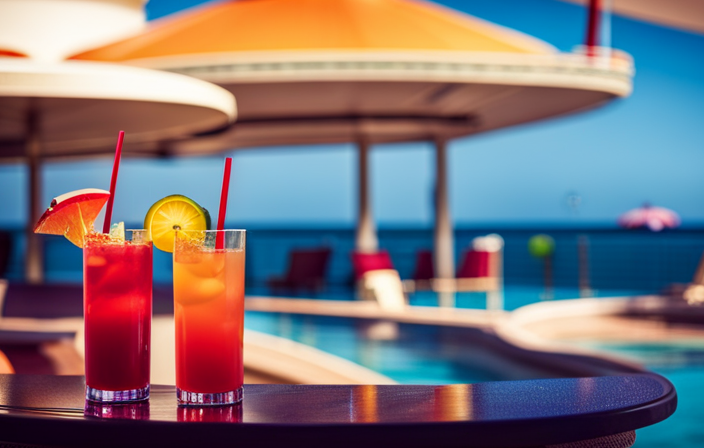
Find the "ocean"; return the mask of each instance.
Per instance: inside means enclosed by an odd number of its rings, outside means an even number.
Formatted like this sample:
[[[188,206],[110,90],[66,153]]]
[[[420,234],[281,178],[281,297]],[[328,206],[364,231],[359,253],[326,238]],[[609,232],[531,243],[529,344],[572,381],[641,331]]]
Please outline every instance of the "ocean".
[[[504,238],[504,283],[508,286],[540,286],[545,283],[544,260],[533,257],[527,249],[529,237],[540,233],[550,235],[555,241],[551,280],[556,288],[578,288],[580,268],[578,242],[580,238],[587,242],[586,270],[590,288],[608,290],[633,290],[656,293],[675,283],[686,283],[691,280],[704,251],[704,229],[674,229],[656,233],[645,230],[540,228],[526,229],[496,227],[492,228],[461,228],[455,230],[455,257],[458,268],[464,251],[470,246],[473,238],[495,232]],[[248,229],[246,278],[248,287],[261,288],[270,277],[283,275],[287,267],[289,253],[293,248],[331,247],[332,253],[327,274],[327,282],[331,286],[345,289],[352,286],[351,254],[354,247],[355,230],[350,228],[278,228],[254,227]],[[404,279],[412,276],[418,251],[432,249],[433,234],[432,229],[381,228],[378,232],[380,247],[389,251],[394,265]],[[82,278],[82,252],[62,237],[43,235],[46,280],[50,282],[80,282]],[[24,235],[21,229],[5,229],[12,234],[12,250],[6,278],[18,281],[23,278]],[[171,283],[171,255],[155,249],[154,264],[154,278],[156,283]]]

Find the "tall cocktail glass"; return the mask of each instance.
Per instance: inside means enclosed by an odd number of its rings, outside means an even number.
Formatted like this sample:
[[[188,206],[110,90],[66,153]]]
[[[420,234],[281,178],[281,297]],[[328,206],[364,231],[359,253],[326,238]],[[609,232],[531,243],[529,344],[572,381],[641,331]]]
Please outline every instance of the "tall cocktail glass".
[[[176,335],[176,377],[177,397],[179,405],[216,405],[237,403],[242,399],[243,367],[244,274],[245,268],[245,230],[186,231],[176,230],[174,256],[174,308]],[[222,242],[221,246],[215,246],[219,235]]]
[[[84,304],[86,400],[99,402],[122,402],[148,399],[150,380],[150,349],[152,306],[152,244],[146,230],[127,230],[125,240],[105,234],[94,233],[86,235],[84,250]]]

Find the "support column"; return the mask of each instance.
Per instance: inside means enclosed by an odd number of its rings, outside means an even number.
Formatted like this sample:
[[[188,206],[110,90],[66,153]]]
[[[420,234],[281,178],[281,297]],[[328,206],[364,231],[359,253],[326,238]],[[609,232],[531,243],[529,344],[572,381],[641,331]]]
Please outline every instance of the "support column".
[[[449,209],[447,165],[447,147],[445,139],[437,139],[436,145],[435,214],[434,241],[434,262],[435,278],[433,287],[438,294],[438,304],[442,307],[454,307],[456,302],[454,286],[455,269],[454,258],[454,233]]]
[[[435,277],[439,279],[454,279],[455,275],[454,250],[454,233],[449,209],[448,188],[447,163],[447,146],[445,140],[436,140],[436,147],[435,225],[434,232],[434,259]]]
[[[369,179],[369,143],[365,140],[361,138],[358,142],[358,152],[359,156],[358,171],[358,215],[356,241],[356,249],[358,252],[371,253],[378,251],[378,240],[376,232],[376,228],[372,212],[371,191]]]
[[[38,118],[36,112],[30,112],[27,121],[27,131],[26,150],[28,162],[28,179],[29,203],[26,230],[25,282],[36,284],[44,282],[43,255],[40,236],[34,233],[33,229],[40,216],[41,186],[41,168]]]

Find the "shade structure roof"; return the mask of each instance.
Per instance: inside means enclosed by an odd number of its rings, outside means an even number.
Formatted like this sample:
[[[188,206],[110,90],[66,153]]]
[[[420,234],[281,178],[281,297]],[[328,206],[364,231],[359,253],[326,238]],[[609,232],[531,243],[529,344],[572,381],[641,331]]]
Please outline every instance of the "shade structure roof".
[[[614,13],[657,24],[697,33],[704,34],[704,3],[700,0],[670,0],[666,2],[655,0],[611,0],[610,5]],[[587,5],[590,0],[562,0]]]
[[[328,143],[364,139],[370,143],[452,138],[533,121],[586,109],[629,94],[631,89],[632,63],[624,54],[596,60],[582,55],[558,53],[553,47],[534,38],[422,0],[245,0],[216,2],[154,22],[145,33],[76,55],[74,59],[118,62],[186,74],[222,85],[237,96],[239,110],[238,123],[226,132],[199,138],[197,142],[181,141],[169,145],[165,150],[175,154],[212,152],[224,149],[279,144]]]
[[[82,156],[113,152],[117,131],[125,130],[127,134],[125,153],[158,152],[161,140],[182,137],[228,125],[236,117],[236,106],[232,94],[221,87],[186,76],[113,64],[72,61],[56,63],[40,63],[29,58],[13,57],[1,57],[0,63],[0,160],[23,159],[26,155],[25,143],[30,136],[37,139],[40,158]],[[30,128],[30,118],[36,122]]]

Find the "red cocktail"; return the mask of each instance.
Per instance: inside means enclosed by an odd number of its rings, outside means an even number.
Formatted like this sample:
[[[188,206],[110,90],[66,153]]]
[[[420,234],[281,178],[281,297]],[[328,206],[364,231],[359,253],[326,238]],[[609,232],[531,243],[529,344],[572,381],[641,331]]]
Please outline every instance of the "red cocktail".
[[[84,249],[84,304],[86,399],[101,402],[116,402],[141,400],[149,398],[151,321],[152,311],[152,244],[144,230],[133,230],[131,239],[114,238],[106,234],[86,234]]]

